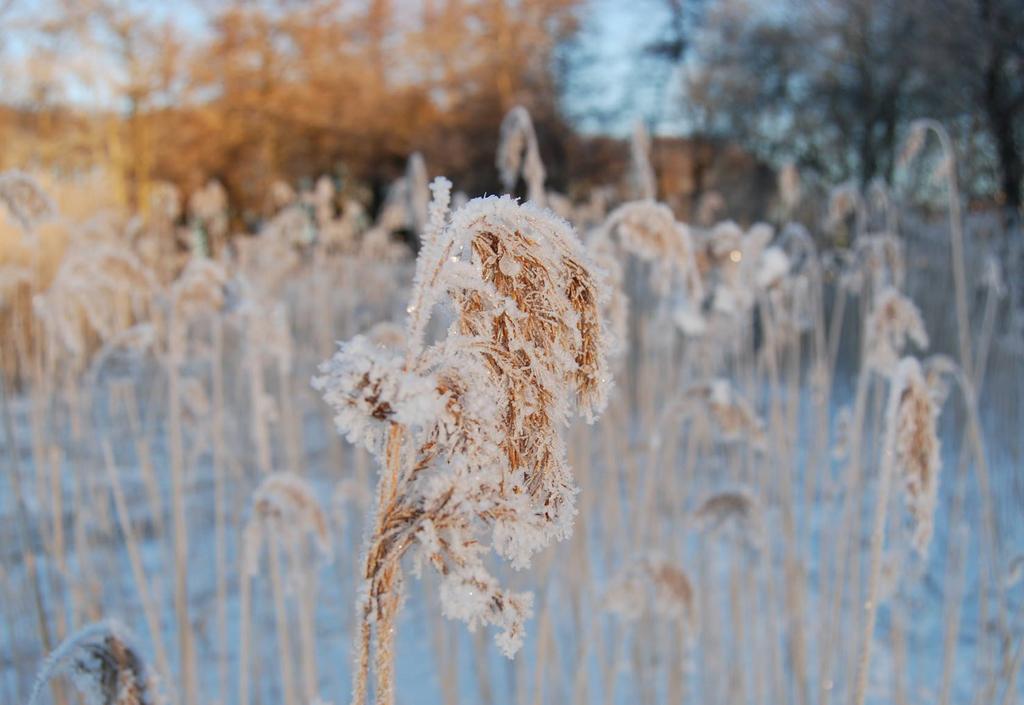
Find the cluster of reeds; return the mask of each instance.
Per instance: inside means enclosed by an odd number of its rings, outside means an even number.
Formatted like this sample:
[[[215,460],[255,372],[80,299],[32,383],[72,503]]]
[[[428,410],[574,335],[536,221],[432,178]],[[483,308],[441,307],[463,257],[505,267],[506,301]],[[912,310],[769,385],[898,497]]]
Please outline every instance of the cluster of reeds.
[[[826,221],[816,225],[683,222],[658,197],[647,134],[636,129],[628,185],[593,192],[579,203],[546,189],[539,142],[525,109],[506,118],[498,162],[510,192],[525,180],[527,204],[507,197],[467,200],[413,155],[375,221],[326,177],[307,190],[275,186],[261,233],[239,241],[229,237],[223,190],[213,183],[189,199],[157,188],[147,217],[65,222],[39,185],[21,173],[1,178],[0,206],[25,233],[28,257],[0,269],[3,370],[4,471],[0,495],[0,544],[0,699],[71,702],[60,677],[30,685],[40,656],[54,651],[42,673],[70,675],[86,701],[102,703],[282,702],[363,701],[598,702],[1014,702],[1021,667],[1019,501],[1005,458],[1017,448],[1000,427],[1020,412],[1019,359],[1001,342],[1009,279],[964,231],[948,139],[934,123],[917,126],[900,169],[909,169],[934,133],[947,150],[936,176],[949,186],[949,252],[911,222],[893,194],[878,186],[837,188]],[[801,213],[800,179],[793,168],[782,173],[779,214]],[[54,227],[70,234],[60,261],[43,264]],[[110,615],[138,626],[139,642],[112,626],[86,627]],[[401,239],[411,231],[420,238],[418,259]],[[434,659],[439,682],[418,678]],[[350,642],[356,646],[352,670],[343,667]],[[478,627],[494,627],[495,648]]]

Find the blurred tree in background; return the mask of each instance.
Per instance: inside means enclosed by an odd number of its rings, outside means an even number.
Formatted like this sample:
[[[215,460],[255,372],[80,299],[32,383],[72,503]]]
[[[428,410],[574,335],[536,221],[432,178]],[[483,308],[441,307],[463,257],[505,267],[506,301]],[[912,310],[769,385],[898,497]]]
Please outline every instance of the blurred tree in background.
[[[913,118],[934,116],[948,124],[962,149],[963,187],[974,200],[1019,213],[1024,172],[1024,0],[637,0],[628,6],[611,0],[179,0],[159,4],[132,0],[0,0],[0,166],[39,166],[73,174],[101,163],[115,175],[118,202],[145,209],[151,183],[168,179],[189,192],[215,177],[226,186],[237,217],[261,217],[271,182],[281,178],[295,185],[326,173],[360,187],[364,199],[378,205],[414,150],[424,153],[430,173],[446,173],[469,194],[498,190],[493,158],[501,116],[511,107],[523,103],[533,115],[552,188],[569,192],[619,180],[626,152],[621,139],[639,116],[660,140],[656,160],[663,196],[685,213],[705,190],[733,188],[735,178],[706,178],[743,164],[757,172],[757,186],[769,180],[763,168],[788,162],[826,182],[893,180],[900,145]],[[603,64],[612,51],[595,43],[611,44],[631,68],[613,73]],[[590,37],[585,29],[599,17],[613,17],[603,39]],[[603,91],[619,96],[614,102],[586,100]],[[636,19],[636,27],[615,27],[624,16]]]
[[[791,160],[833,182],[854,178],[865,184],[877,176],[891,182],[899,144],[910,122],[917,117],[935,117],[950,125],[966,147],[967,189],[990,194],[1016,212],[1021,204],[1022,175],[1021,156],[1024,134],[1024,0],[782,0],[768,5],[744,0],[717,0],[708,11],[688,86],[700,131],[727,136],[773,162]],[[994,184],[984,179],[986,169],[995,173]]]
[[[552,58],[555,48],[575,31],[578,0],[381,0],[243,1],[203,4],[200,27],[152,14],[145,4],[128,0],[56,0],[19,13],[17,29],[33,38],[31,62],[46,62],[52,70],[20,75],[24,98],[0,124],[4,143],[32,144],[32,150],[4,159],[76,169],[91,161],[107,163],[116,171],[126,206],[145,206],[148,183],[167,179],[190,191],[212,177],[223,182],[237,207],[258,214],[270,183],[279,178],[294,182],[343,169],[370,186],[378,199],[413,151],[423,151],[432,172],[451,174],[467,191],[497,190],[493,164],[498,125],[506,111],[520,102],[529,108],[552,156],[550,176],[556,183],[566,177],[558,158],[570,130],[560,113]],[[84,124],[57,135],[45,128],[83,92],[102,99],[75,111]],[[53,70],[74,76],[55,83]]]

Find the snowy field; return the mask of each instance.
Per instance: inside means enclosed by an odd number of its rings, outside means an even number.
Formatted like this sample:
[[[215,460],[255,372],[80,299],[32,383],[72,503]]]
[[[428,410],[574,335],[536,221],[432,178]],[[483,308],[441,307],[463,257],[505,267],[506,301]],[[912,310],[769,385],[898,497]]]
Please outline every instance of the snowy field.
[[[1024,598],[1023,356],[1013,330],[1015,315],[998,272],[997,246],[969,227],[965,239],[965,287],[957,289],[947,218],[871,213],[843,253],[821,251],[793,228],[684,227],[652,201],[636,201],[616,212],[548,197],[585,243],[601,298],[612,384],[607,407],[592,426],[575,417],[560,433],[578,493],[572,534],[537,551],[520,571],[491,551],[483,559],[502,587],[533,595],[520,651],[510,661],[494,639],[500,629],[458,622],[460,598],[431,567],[402,562],[403,600],[394,629],[396,703],[851,703],[865,654],[867,703],[1011,703],[1019,700]],[[112,618],[126,627],[157,682],[151,694],[178,704],[340,705],[350,699],[365,557],[377,501],[378,459],[338,435],[332,408],[310,382],[337,345],[362,332],[378,349],[404,349],[416,263],[408,248],[389,236],[395,223],[427,228],[426,191],[412,169],[391,209],[376,224],[358,223],[322,201],[326,192],[297,195],[260,233],[229,254],[161,273],[146,260],[147,234],[169,224],[146,222],[141,235],[119,219],[81,231],[46,289],[13,277],[5,295],[15,318],[1,350],[18,381],[5,383],[4,471],[0,478],[0,702],[27,703],[42,659],[84,625]],[[903,356],[913,356],[935,412],[941,470],[924,457],[924,477],[906,474],[928,438],[903,450],[890,406],[908,375]],[[40,701],[72,702],[68,682],[58,679],[39,692]],[[427,339],[439,340],[455,314],[442,307],[429,325]],[[885,532],[873,556],[872,528],[881,515]],[[969,329],[959,336],[957,298],[962,297]],[[888,502],[879,502],[880,481],[892,471]],[[503,260],[501,275],[515,280],[521,265]],[[877,620],[864,647],[867,614]]]

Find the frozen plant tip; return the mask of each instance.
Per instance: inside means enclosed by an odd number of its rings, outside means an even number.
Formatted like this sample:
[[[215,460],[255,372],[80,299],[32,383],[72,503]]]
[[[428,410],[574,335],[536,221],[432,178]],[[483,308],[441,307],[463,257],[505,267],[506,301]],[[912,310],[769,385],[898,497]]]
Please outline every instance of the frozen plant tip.
[[[922,555],[926,553],[933,533],[933,521],[938,492],[938,476],[941,465],[940,446],[936,431],[938,411],[934,395],[916,359],[908,357],[899,362],[894,379],[887,413],[890,437],[888,452],[893,453],[897,471],[904,484],[907,504],[915,523],[913,546]]]
[[[409,158],[407,163],[405,179],[406,180],[409,218],[414,230],[421,233],[427,221],[430,198],[430,193],[428,183],[428,173],[423,155],[419,152],[414,152]]]
[[[603,408],[609,383],[600,295],[587,254],[568,224],[531,204],[520,205],[508,197],[475,199],[448,217],[449,182],[437,178],[411,296],[404,351],[386,348],[360,336],[344,344],[313,382],[336,411],[335,424],[352,442],[364,444],[382,463],[377,510],[367,552],[356,642],[354,702],[364,701],[372,631],[376,633],[375,667],[378,703],[393,702],[392,646],[394,621],[400,602],[401,558],[411,551],[415,572],[430,564],[440,573],[443,613],[466,622],[470,629],[486,623],[501,628],[496,642],[509,658],[519,649],[533,600],[529,594],[505,592],[483,564],[488,545],[518,568],[528,566],[531,554],[571,532],[577,490],[568,465],[561,432],[574,409],[592,420]],[[429,344],[424,340],[428,319],[439,302],[453,307],[452,322],[445,337]]]
[[[705,323],[701,310],[704,290],[696,259],[696,250],[689,228],[676,221],[671,209],[666,205],[649,200],[624,203],[610,213],[602,226],[595,234],[590,246],[592,250],[604,249],[612,253],[617,249],[652,264],[651,285],[657,296],[665,298],[672,297],[674,321],[686,335],[699,335],[704,331]]]
[[[687,628],[689,637],[696,626],[696,612],[694,588],[687,574],[672,563],[654,556],[650,556],[628,566],[613,579],[604,596],[603,605],[605,610],[627,621],[635,621],[646,612],[664,618],[676,621]]]
[[[155,276],[135,255],[112,246],[98,245],[76,249],[64,258],[47,291],[34,297],[33,306],[53,351],[63,350],[79,360],[89,352],[90,335],[104,342],[130,327],[134,319],[145,317],[156,288]]]
[[[50,197],[34,178],[20,171],[7,171],[0,174],[0,202],[20,228],[27,233],[32,233],[39,224],[56,216],[57,209]]]
[[[154,681],[126,628],[114,621],[103,621],[89,625],[72,635],[53,651],[40,668],[28,705],[38,703],[43,688],[55,677],[65,676],[71,681],[86,705],[157,705],[160,701],[154,693]]]
[[[692,520],[694,527],[703,534],[708,536],[721,535],[727,537],[737,544],[756,550],[762,543],[763,524],[761,507],[757,499],[745,490],[724,491],[707,497],[693,513]]]
[[[656,196],[656,178],[650,162],[650,156],[651,140],[645,125],[642,120],[637,120],[634,125],[630,143],[630,182],[636,197],[641,200],[654,200]]]
[[[512,192],[521,174],[527,186],[528,200],[539,206],[545,206],[545,195],[544,184],[546,176],[545,169],[540,154],[537,138],[529,112],[522,106],[516,106],[507,113],[500,127],[500,138],[496,161],[502,183],[506,191]]]
[[[294,562],[302,563],[302,543],[307,536],[311,539],[315,552],[326,560],[331,556],[331,543],[326,514],[317,499],[315,491],[305,479],[292,473],[280,472],[268,476],[257,489],[253,497],[252,515],[245,529],[246,564],[249,575],[255,575],[259,566],[259,552],[266,541],[277,540],[288,550]]]
[[[890,233],[859,236],[854,249],[854,267],[858,270],[854,278],[860,281],[862,288],[865,284],[870,286],[869,294],[880,295],[888,286],[898,290],[903,288],[906,277],[906,264],[903,243]]]
[[[865,363],[880,374],[889,375],[895,368],[900,356],[908,341],[913,341],[918,348],[924,349],[928,347],[929,339],[919,309],[912,301],[895,289],[887,288],[878,295],[866,324],[867,349]]]
[[[800,203],[802,195],[801,181],[798,166],[793,162],[787,162],[780,170],[777,177],[777,189],[784,213],[791,214]]]
[[[726,443],[748,442],[756,451],[762,449],[765,439],[764,421],[759,417],[750,402],[744,398],[729,380],[722,378],[716,378],[708,382],[694,385],[686,391],[682,402],[688,409],[688,413],[710,419],[713,423],[719,439]]]
[[[293,473],[282,472],[270,475],[263,481],[254,494],[251,517],[245,529],[243,564],[245,574],[242,579],[240,652],[243,669],[248,668],[249,611],[250,599],[249,579],[257,575],[263,546],[267,547],[269,575],[274,605],[283,698],[285,705],[296,703],[291,630],[284,594],[292,594],[297,602],[299,641],[298,657],[301,665],[304,696],[307,702],[315,698],[317,691],[317,657],[314,644],[315,620],[313,609],[318,559],[327,562],[331,556],[331,545],[327,517],[320,505],[313,487],[303,478]],[[241,702],[246,704],[248,696],[248,681],[240,682]]]
[[[227,299],[228,275],[221,265],[212,260],[203,258],[192,258],[170,288],[171,307],[174,320],[178,322],[184,322],[204,314],[217,312],[225,306]]]

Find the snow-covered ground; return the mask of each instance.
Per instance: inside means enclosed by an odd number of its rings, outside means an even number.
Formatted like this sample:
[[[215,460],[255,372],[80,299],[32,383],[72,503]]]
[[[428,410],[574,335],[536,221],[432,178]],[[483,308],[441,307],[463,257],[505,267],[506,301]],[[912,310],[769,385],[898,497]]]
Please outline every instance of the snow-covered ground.
[[[635,293],[632,349],[620,364],[612,405],[595,426],[575,425],[568,431],[569,458],[581,490],[575,534],[538,555],[528,570],[496,569],[508,586],[536,594],[525,646],[513,662],[503,657],[486,630],[474,634],[442,617],[436,577],[409,578],[396,641],[399,703],[731,702],[818,703],[848,701],[858,652],[885,393],[880,380],[869,393],[861,463],[867,480],[851,504],[860,526],[842,537],[846,481],[838,421],[855,396],[858,316],[848,313],[837,369],[823,401],[821,387],[810,383],[806,335],[802,360],[784,356],[780,380],[773,384],[763,366],[748,361],[728,368],[764,422],[767,448],[709,437],[696,421],[675,421],[664,412],[699,377],[685,346],[651,305]],[[360,560],[376,474],[372,459],[334,434],[329,409],[309,385],[317,364],[329,354],[330,337],[345,338],[381,319],[401,320],[410,267],[375,263],[373,275],[342,268],[352,279],[321,289],[307,270],[285,289],[292,366],[281,375],[272,358],[260,362],[261,385],[274,411],[262,415],[247,366],[246,324],[224,319],[223,347],[215,348],[209,323],[191,330],[188,364],[183,366],[183,453],[189,625],[195,638],[201,703],[237,703],[240,671],[242,544],[253,492],[263,477],[260,434],[270,439],[270,467],[307,477],[330,520],[332,560],[315,568],[316,693],[326,702],[345,703],[350,696],[352,635]],[[6,466],[14,450],[29,524],[21,523],[10,471],[0,475],[0,700],[24,703],[44,649],[43,628],[51,646],[85,623],[115,617],[134,631],[151,666],[167,654],[162,689],[180,703],[178,614],[175,610],[172,457],[166,368],[154,356],[128,357],[105,366],[92,386],[51,379],[46,390],[25,388],[9,393],[16,443],[4,437]],[[894,498],[869,684],[870,702],[934,703],[949,680],[948,702],[1000,702],[1024,630],[1024,585],[1011,574],[1024,546],[1021,403],[1024,398],[1024,358],[997,334],[986,348],[988,363],[979,405],[987,473],[983,478],[968,444],[968,414],[953,392],[940,420],[943,464],[934,539],[925,559],[908,548],[902,499]],[[252,582],[249,675],[254,703],[306,705],[301,685],[292,704],[281,690],[281,660],[270,568],[265,558]],[[923,310],[935,349],[955,355],[951,286],[942,264],[945,241],[923,237],[911,244],[908,291]],[[671,615],[656,584],[621,595],[622,577],[642,563],[675,566],[689,577],[695,618],[688,624]],[[739,490],[755,498],[757,515],[725,518],[719,531],[702,528],[694,513],[706,498]],[[299,675],[299,593],[286,593],[286,623]],[[109,449],[127,509],[133,540],[122,531],[105,451]],[[982,345],[985,302],[981,293],[971,301],[974,349]],[[151,631],[143,601],[149,592],[159,632]],[[996,533],[994,546],[985,531],[988,517]],[[996,333],[1005,320],[1005,306],[997,310]],[[217,407],[217,378],[223,385],[223,402]],[[956,623],[955,646],[944,643]],[[131,562],[136,546],[142,571]]]

